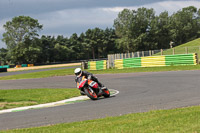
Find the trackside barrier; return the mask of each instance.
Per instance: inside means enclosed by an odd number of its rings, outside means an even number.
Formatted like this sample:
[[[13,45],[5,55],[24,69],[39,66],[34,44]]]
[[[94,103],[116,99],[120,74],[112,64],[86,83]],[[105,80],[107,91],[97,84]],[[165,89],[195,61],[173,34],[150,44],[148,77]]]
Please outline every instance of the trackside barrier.
[[[28,64],[28,67],[30,67],[34,66],[34,64]]]
[[[106,69],[107,64],[107,60],[102,60],[100,61],[89,61],[88,64],[88,69],[91,70],[99,70]]]
[[[20,65],[16,65],[16,68],[20,68],[22,66]]]
[[[10,66],[8,65],[3,65],[5,66],[0,66],[0,68],[10,68]]]
[[[114,61],[115,67],[116,68],[121,69],[126,68],[143,67],[156,67],[161,66],[184,65],[197,65],[198,61],[197,56],[198,58],[197,54],[193,53],[195,54],[184,54],[172,55],[156,56],[140,57],[134,58],[118,59]]]
[[[21,67],[27,67],[29,65],[25,64],[22,64]]]
[[[27,67],[31,67],[35,65],[33,64],[22,64],[20,65],[16,65],[16,68]]]

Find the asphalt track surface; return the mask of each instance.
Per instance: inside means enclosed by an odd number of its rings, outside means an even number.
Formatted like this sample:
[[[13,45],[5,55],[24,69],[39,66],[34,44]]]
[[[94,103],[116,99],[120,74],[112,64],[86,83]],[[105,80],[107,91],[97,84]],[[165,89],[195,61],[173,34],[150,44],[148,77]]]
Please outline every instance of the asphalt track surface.
[[[0,129],[2,130],[9,129],[24,128],[42,126],[60,123],[64,123],[87,120],[107,117],[108,116],[119,116],[125,114],[140,112],[144,112],[152,110],[163,109],[167,109],[183,107],[197,105],[199,105],[200,101],[200,70],[195,70],[193,71],[182,71],[160,72],[131,73],[125,74],[109,74],[95,75],[109,88],[119,90],[119,94],[114,97],[109,98],[105,99],[101,99],[96,101],[89,100],[78,103],[47,108],[29,110],[25,111],[0,114]],[[36,79],[10,80],[4,81],[0,81],[0,89],[12,89],[35,88],[46,88],[44,87],[53,88],[75,88],[74,76],[59,76],[61,77],[56,77]]]

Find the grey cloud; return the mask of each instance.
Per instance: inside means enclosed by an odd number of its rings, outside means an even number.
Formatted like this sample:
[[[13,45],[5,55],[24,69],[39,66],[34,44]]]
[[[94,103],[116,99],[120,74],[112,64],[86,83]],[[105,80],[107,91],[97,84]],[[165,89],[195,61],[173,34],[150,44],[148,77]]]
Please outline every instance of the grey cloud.
[[[68,9],[88,8],[108,7],[125,6],[135,6],[152,3],[162,1],[167,1],[165,0],[1,0],[0,3],[0,10],[1,14],[0,15],[0,19],[10,16],[12,17],[26,14],[35,14],[48,12],[53,11]],[[179,0],[175,0],[177,1]]]
[[[86,31],[87,29],[92,28],[98,27],[104,29],[107,27],[111,28],[113,24],[113,20],[117,17],[118,12],[104,12],[101,8],[124,7],[137,7],[153,3],[155,3],[156,8],[158,6],[156,2],[168,1],[166,0],[0,0],[0,39],[2,39],[2,25],[7,21],[16,16],[23,15],[32,17],[39,20],[39,23],[44,25],[43,30],[38,34],[52,35],[56,35],[54,36],[60,35],[69,36],[74,33],[79,34]],[[6,47],[4,43],[0,41],[0,47]],[[171,5],[167,5],[171,8],[177,8]],[[165,8],[166,4],[165,2],[164,6]],[[177,1],[182,1],[180,0],[174,0]],[[168,3],[170,4],[172,2],[172,1]],[[163,9],[158,9],[161,10]]]

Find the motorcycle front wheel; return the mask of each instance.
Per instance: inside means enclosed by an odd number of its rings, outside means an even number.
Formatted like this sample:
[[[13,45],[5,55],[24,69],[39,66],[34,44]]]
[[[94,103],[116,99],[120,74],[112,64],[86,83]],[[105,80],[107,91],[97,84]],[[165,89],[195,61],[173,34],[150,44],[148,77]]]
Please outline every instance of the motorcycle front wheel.
[[[93,100],[97,100],[98,98],[97,94],[90,88],[89,87],[85,87],[84,90],[85,94],[91,99]]]
[[[111,97],[110,96],[110,92],[107,88],[102,90],[104,92],[103,95],[105,98]]]

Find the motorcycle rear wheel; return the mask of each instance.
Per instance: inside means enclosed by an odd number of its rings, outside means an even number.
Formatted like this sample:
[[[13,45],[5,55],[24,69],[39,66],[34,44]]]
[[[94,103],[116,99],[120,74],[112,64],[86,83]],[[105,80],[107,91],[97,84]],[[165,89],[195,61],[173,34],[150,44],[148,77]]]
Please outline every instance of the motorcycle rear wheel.
[[[85,89],[84,87],[84,91],[87,96],[91,99],[93,100],[97,100],[98,98],[97,94],[92,90],[91,92],[91,89],[86,87]]]

